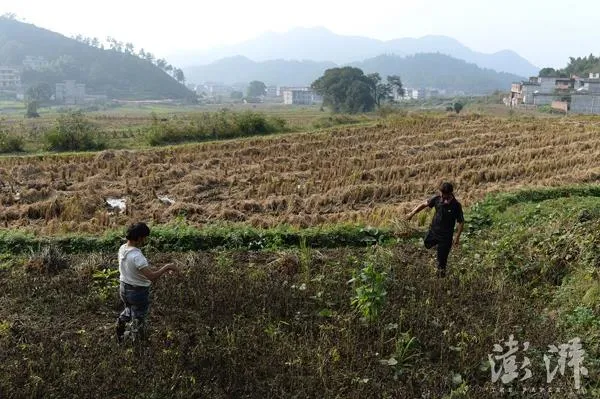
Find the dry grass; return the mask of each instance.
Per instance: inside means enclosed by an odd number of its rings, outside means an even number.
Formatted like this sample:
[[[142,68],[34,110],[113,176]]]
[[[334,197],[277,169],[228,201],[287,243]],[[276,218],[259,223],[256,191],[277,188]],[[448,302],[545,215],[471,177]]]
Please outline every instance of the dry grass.
[[[550,186],[597,181],[600,175],[597,159],[600,152],[600,126],[588,119],[515,119],[480,117],[413,117],[377,123],[369,127],[344,127],[327,131],[140,151],[107,151],[91,155],[13,157],[0,159],[0,221],[7,227],[24,227],[42,233],[74,231],[96,232],[139,219],[165,223],[182,214],[193,224],[202,224],[221,220],[244,221],[256,226],[272,226],[284,223],[301,226],[340,222],[359,222],[380,225],[391,225],[410,208],[434,193],[439,182],[447,179],[456,183],[458,197],[466,206],[482,198],[486,193],[523,187]],[[126,214],[110,214],[104,205],[107,197],[126,197],[128,208]],[[166,204],[157,197],[165,195],[176,202],[172,205]]]

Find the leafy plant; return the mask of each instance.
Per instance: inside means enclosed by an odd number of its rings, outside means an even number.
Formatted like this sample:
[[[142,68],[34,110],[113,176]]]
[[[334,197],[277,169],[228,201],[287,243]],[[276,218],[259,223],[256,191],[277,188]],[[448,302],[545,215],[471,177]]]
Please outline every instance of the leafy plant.
[[[93,285],[102,300],[106,300],[115,290],[115,288],[119,286],[119,269],[110,269],[106,268],[101,270],[94,272],[92,276],[93,278]]]
[[[351,300],[351,304],[367,323],[371,323],[377,320],[384,306],[387,294],[385,287],[387,273],[378,271],[373,261],[366,261],[361,269],[353,272],[353,278],[348,282],[354,285],[355,294]]]
[[[409,371],[414,366],[414,362],[420,357],[420,353],[418,349],[418,340],[407,332],[400,334],[395,343],[395,350],[390,358],[381,360],[380,363],[391,367],[394,369],[394,377],[397,378]]]

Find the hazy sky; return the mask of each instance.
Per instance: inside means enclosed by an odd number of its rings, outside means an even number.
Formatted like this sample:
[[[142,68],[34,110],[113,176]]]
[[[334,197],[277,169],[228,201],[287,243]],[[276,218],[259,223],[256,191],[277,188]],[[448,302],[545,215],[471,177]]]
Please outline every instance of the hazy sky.
[[[538,66],[565,66],[569,57],[600,53],[600,0],[563,1],[553,0],[430,0],[419,1],[387,0],[354,1],[350,0],[239,0],[162,1],[118,0],[89,1],[55,0],[24,0],[12,1],[0,0],[0,14],[12,12],[25,21],[69,36],[80,33],[86,36],[104,38],[109,35],[123,42],[131,42],[159,56],[167,56],[183,50],[197,50],[231,44],[255,37],[266,31],[284,32],[293,27],[323,26],[338,34],[366,36],[383,40],[405,37],[419,37],[430,34],[448,35],[475,50],[488,53],[511,48]]]

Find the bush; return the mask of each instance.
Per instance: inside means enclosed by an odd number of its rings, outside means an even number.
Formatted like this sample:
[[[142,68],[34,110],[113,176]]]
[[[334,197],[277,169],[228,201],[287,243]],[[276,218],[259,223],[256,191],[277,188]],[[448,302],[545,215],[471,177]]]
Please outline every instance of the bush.
[[[453,108],[457,115],[458,114],[462,111],[462,110],[464,107],[463,103],[457,102],[455,104],[454,102]]]
[[[0,125],[0,153],[5,153],[18,152],[23,151],[24,140],[21,136],[14,133],[4,126]]]
[[[286,121],[280,118],[268,118],[262,114],[249,111],[242,113],[233,113],[227,110],[214,113],[203,113],[196,116],[191,122],[175,121],[164,121],[155,116],[147,135],[147,140],[150,145],[155,146],[165,144],[173,144],[188,141],[200,141],[226,139],[232,138],[276,133],[286,131]]]
[[[11,133],[4,132],[0,132],[0,152],[3,153],[21,152],[23,149],[24,141],[22,137]]]
[[[105,142],[99,139],[97,127],[85,117],[81,111],[74,111],[60,116],[57,120],[56,126],[45,135],[45,140],[47,145],[47,149],[53,151],[82,151],[101,150],[106,147]]]

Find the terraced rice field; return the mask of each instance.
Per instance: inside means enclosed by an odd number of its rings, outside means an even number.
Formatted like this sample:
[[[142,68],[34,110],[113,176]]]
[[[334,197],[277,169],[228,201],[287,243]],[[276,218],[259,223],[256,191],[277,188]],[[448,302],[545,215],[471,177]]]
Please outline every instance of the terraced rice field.
[[[0,158],[0,221],[7,227],[28,229],[46,234],[60,233],[68,231],[97,232],[121,226],[132,220],[144,220],[162,224],[183,217],[190,223],[198,225],[220,221],[234,221],[264,227],[285,223],[302,227],[341,222],[355,222],[383,225],[391,224],[413,206],[435,192],[437,185],[444,180],[454,181],[457,188],[457,197],[467,206],[490,192],[503,191],[521,187],[553,186],[597,181],[600,176],[600,124],[588,119],[556,119],[469,117],[410,116],[366,126],[348,127],[304,133],[137,151],[111,150],[93,154],[50,155]],[[107,198],[124,198],[127,206],[126,213],[107,210]]]

